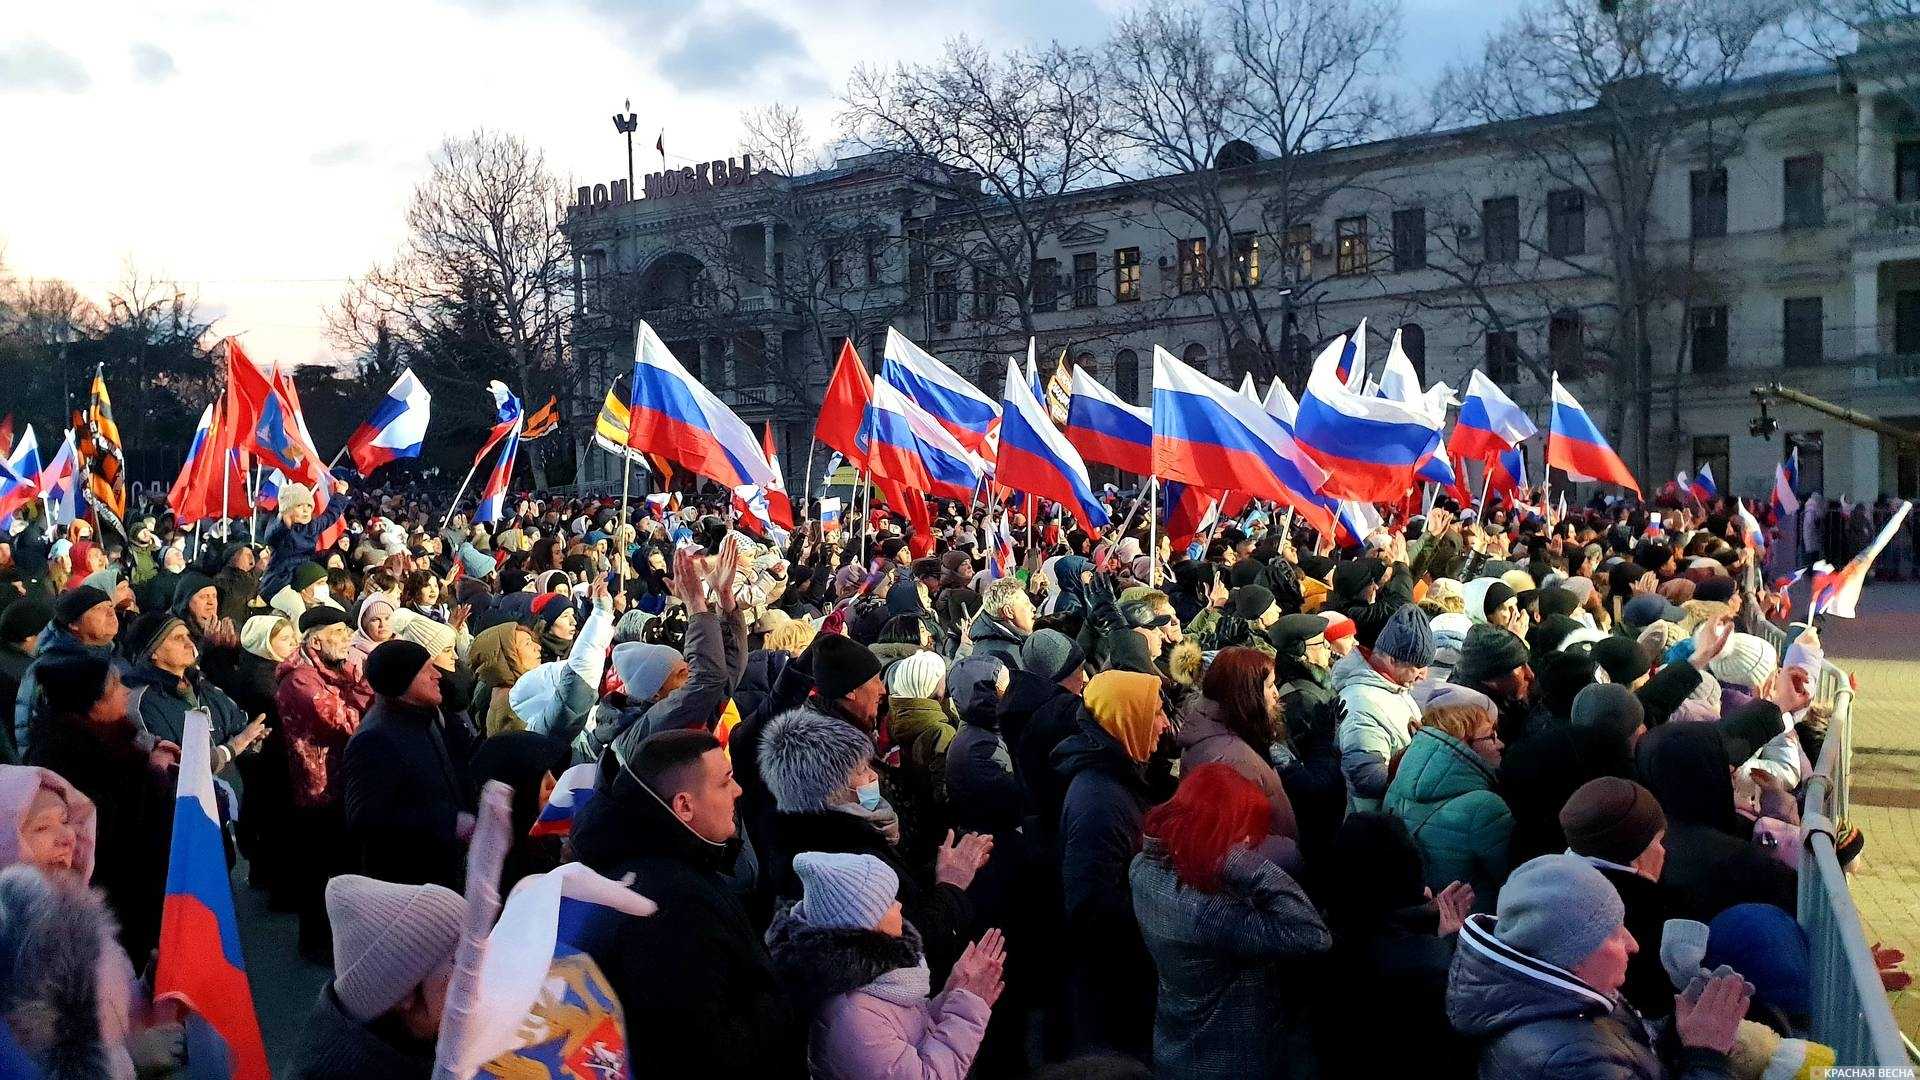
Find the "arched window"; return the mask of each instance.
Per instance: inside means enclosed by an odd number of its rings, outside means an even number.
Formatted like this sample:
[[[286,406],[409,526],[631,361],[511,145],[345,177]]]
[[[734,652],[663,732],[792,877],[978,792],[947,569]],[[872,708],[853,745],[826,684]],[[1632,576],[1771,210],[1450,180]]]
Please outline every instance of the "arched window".
[[[1091,376],[1097,379],[1099,378],[1099,371],[1096,357],[1091,351],[1082,351],[1074,355],[1072,362],[1074,367],[1084,370]]]
[[[1202,343],[1194,342],[1186,346],[1182,353],[1182,360],[1197,371],[1203,374],[1208,374],[1208,356],[1206,347]]]
[[[1140,389],[1140,367],[1138,358],[1134,350],[1124,349],[1116,354],[1114,361],[1115,375],[1114,390],[1125,402],[1138,404]]]
[[[1402,350],[1411,362],[1423,386],[1427,382],[1426,367],[1426,346],[1424,330],[1418,323],[1406,323],[1400,329]]]

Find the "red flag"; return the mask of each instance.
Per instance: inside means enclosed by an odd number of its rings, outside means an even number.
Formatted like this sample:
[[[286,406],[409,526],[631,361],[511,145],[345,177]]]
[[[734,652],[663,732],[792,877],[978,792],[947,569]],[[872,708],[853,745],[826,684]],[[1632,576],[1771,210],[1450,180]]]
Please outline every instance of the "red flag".
[[[843,344],[816,423],[816,437],[819,442],[839,452],[860,468],[867,468],[867,456],[857,445],[857,437],[873,394],[871,376],[849,340]]]
[[[4,419],[0,419],[0,458],[4,458],[11,453],[13,444],[14,434],[13,430],[14,424],[14,415],[10,412],[5,415]]]
[[[229,515],[242,516],[251,510],[246,478],[250,463],[249,456],[235,448],[236,431],[227,414],[228,400],[214,402],[212,417],[205,440],[184,465],[168,500],[180,524],[218,517],[224,507]],[[227,488],[223,500],[222,484]]]
[[[763,449],[767,459],[773,470],[775,482],[765,488],[765,496],[768,513],[773,523],[790,531],[794,528],[794,518],[790,499],[784,487],[784,478],[778,462],[778,455],[769,420],[763,427]]]

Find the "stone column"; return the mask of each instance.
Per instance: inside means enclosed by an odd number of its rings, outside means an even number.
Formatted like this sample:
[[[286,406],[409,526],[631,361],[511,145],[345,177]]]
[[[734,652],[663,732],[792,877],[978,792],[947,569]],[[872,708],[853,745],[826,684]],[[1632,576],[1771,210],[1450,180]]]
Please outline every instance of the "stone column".
[[[1881,483],[1880,451],[1882,438],[1879,433],[1853,427],[1849,432],[1849,480],[1847,492],[1858,501],[1872,501],[1880,495]]]
[[[1882,351],[1879,334],[1878,261],[1869,254],[1870,262],[1866,265],[1854,264],[1852,278],[1852,314],[1855,338],[1853,345],[1856,356],[1865,357]]]

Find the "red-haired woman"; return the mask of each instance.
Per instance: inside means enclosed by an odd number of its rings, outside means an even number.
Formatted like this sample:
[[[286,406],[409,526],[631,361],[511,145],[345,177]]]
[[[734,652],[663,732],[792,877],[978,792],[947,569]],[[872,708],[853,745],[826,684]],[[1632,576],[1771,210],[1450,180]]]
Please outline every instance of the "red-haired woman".
[[[1257,852],[1270,827],[1270,809],[1259,788],[1225,764],[1209,763],[1186,772],[1173,799],[1146,814],[1143,847],[1129,870],[1135,913],[1158,972],[1158,997],[1153,1039],[1153,1062],[1157,1075],[1197,1080],[1312,1074],[1314,1062],[1297,1058],[1311,1052],[1285,988],[1302,980],[1289,976],[1286,959],[1326,951],[1332,941],[1316,910],[1291,876]]]
[[[1268,843],[1263,853],[1292,872],[1298,870],[1298,829],[1293,806],[1269,757],[1272,745],[1281,740],[1282,716],[1272,657],[1251,647],[1221,649],[1207,669],[1199,695],[1190,698],[1175,737],[1180,748],[1182,773],[1204,764],[1223,763],[1257,786],[1269,806]]]

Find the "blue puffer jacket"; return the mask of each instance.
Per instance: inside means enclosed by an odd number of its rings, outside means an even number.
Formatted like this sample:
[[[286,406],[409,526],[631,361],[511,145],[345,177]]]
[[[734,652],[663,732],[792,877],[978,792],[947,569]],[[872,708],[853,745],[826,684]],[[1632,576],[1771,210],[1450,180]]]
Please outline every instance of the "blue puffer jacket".
[[[1495,770],[1463,741],[1434,727],[1419,729],[1406,750],[1384,799],[1384,809],[1403,820],[1422,856],[1426,884],[1437,893],[1456,880],[1472,885],[1479,910],[1492,911],[1499,887],[1509,872],[1509,847],[1515,821],[1504,801],[1493,791]]]
[[[1496,939],[1494,917],[1475,914],[1464,924],[1449,975],[1446,1015],[1457,1032],[1480,1043],[1479,1076],[1488,1080],[1722,1080],[1729,1075],[1727,1056],[1711,1050],[1678,1047],[1672,1061],[1661,1061],[1652,1028],[1617,995],[1604,995],[1565,970],[1515,950]]]

